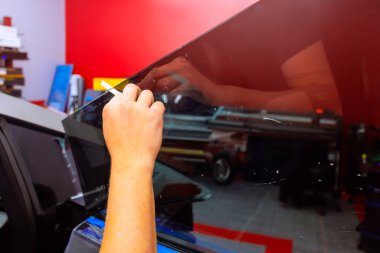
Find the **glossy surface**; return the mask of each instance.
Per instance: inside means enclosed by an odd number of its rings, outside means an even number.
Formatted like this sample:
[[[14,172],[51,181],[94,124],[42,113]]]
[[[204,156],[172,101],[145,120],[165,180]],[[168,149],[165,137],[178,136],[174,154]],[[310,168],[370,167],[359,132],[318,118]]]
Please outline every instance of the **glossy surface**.
[[[158,161],[174,173],[182,173],[194,187],[187,188],[169,177],[160,182],[156,173],[156,185],[171,183],[176,189],[161,187],[155,197],[170,196],[174,192],[189,199],[174,206],[157,206],[158,224],[173,227],[175,231],[191,231],[195,238],[186,240],[213,242],[234,252],[357,252],[356,247],[379,250],[380,232],[372,224],[380,215],[376,205],[367,215],[359,233],[356,229],[363,219],[366,208],[364,200],[368,198],[371,203],[378,203],[377,191],[366,188],[369,181],[374,188],[380,188],[376,158],[379,151],[378,145],[380,73],[380,3],[376,1],[331,1],[263,0],[128,79],[154,92],[156,98],[166,104],[164,138]],[[86,190],[93,190],[100,186],[107,186],[109,163],[101,131],[101,112],[104,105],[113,95],[107,93],[65,120],[64,125],[72,145]],[[200,199],[195,197],[198,192],[201,188],[212,194]],[[121,91],[125,82],[116,87]]]

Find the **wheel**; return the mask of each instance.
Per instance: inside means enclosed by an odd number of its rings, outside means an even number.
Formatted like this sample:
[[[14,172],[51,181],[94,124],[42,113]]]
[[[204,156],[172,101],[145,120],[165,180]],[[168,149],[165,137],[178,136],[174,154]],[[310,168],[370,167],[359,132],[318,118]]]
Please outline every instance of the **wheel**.
[[[230,160],[226,157],[217,157],[213,163],[212,169],[213,177],[216,182],[220,184],[226,184],[230,182],[231,181],[233,169]]]

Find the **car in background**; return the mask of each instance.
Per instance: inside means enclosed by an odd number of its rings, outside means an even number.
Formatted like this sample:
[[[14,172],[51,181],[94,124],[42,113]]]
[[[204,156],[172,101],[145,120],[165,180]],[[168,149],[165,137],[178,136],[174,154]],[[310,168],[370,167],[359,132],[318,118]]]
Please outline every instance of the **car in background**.
[[[207,165],[211,169],[214,180],[218,183],[222,184],[226,184],[230,182],[236,169],[241,168],[245,166],[247,157],[246,150],[248,138],[248,134],[244,132],[235,132],[217,131],[213,131],[210,138],[210,142],[206,145],[205,150],[207,161]]]

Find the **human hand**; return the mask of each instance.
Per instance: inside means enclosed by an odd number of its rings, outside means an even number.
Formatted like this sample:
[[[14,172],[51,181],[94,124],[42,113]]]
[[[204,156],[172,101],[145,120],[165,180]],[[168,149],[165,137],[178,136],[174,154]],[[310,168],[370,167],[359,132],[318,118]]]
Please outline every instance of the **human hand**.
[[[112,162],[118,162],[122,161],[128,164],[139,162],[149,163],[153,165],[160,148],[162,140],[163,116],[165,110],[164,105],[160,102],[154,102],[154,98],[152,92],[148,90],[142,90],[134,84],[129,84],[124,87],[123,93],[117,95],[103,108],[103,132],[106,143],[111,156]]]
[[[160,92],[166,92],[174,96],[185,93],[188,94],[198,94],[190,91],[199,90],[203,96],[208,102],[212,103],[217,89],[215,89],[216,85],[209,79],[192,65],[185,57],[178,57],[169,63],[152,69],[138,85],[140,87],[144,89],[148,89]],[[192,99],[198,100],[199,98],[195,97]]]

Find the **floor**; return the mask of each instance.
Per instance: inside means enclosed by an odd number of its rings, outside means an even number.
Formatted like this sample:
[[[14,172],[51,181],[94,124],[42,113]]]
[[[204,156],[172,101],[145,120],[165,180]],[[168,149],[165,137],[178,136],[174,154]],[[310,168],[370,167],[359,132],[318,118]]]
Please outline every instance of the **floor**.
[[[279,185],[259,185],[243,180],[233,182],[229,185],[225,186],[216,185],[210,178],[194,178],[211,190],[213,196],[209,200],[194,204],[194,215],[195,229],[201,241],[212,242],[224,248],[224,252],[255,253],[291,253],[361,253],[357,248],[359,233],[355,230],[359,222],[352,205],[344,201],[338,201],[343,211],[339,212],[332,208],[328,208],[324,216],[319,215],[313,207],[299,209],[283,203],[278,200]],[[222,248],[214,249],[218,252],[223,252]]]

